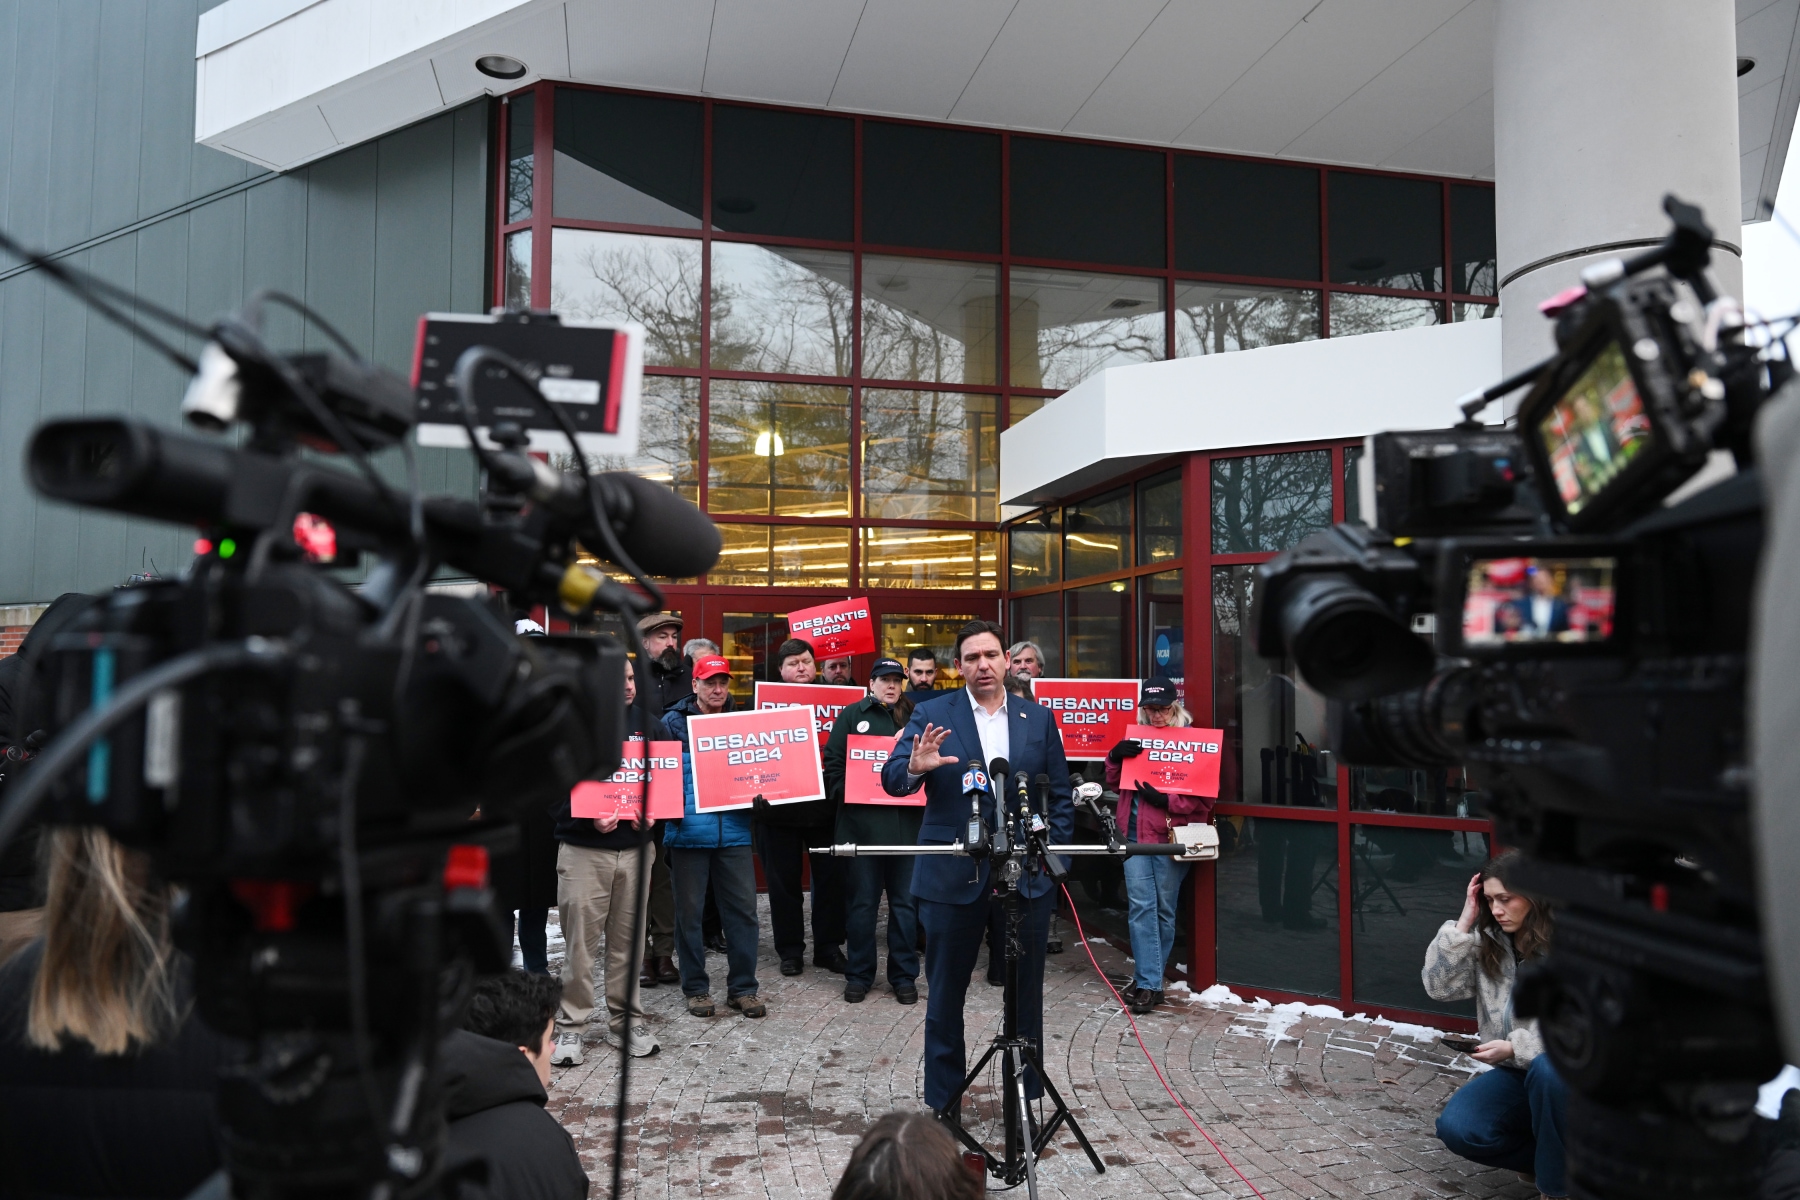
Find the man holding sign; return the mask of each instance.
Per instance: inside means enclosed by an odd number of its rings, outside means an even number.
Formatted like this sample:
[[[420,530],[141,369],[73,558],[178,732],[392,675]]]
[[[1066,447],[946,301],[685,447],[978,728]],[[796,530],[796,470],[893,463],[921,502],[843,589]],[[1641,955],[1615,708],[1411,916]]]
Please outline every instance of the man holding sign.
[[[836,807],[835,841],[892,845],[916,844],[924,805],[887,796],[879,777],[901,726],[894,709],[903,691],[906,671],[898,661],[883,657],[872,668],[867,697],[845,709],[834,724],[822,758],[827,795]],[[857,857],[847,862],[849,901],[846,920],[847,960],[844,999],[850,1003],[862,1002],[874,982],[876,966],[875,926],[883,891],[889,902],[887,979],[898,1003],[910,1005],[918,1001],[917,911],[911,888],[914,857]]]
[[[1107,755],[1105,784],[1119,792],[1116,819],[1126,841],[1169,842],[1174,826],[1208,822],[1217,797],[1223,735],[1219,730],[1191,728],[1191,718],[1178,701],[1173,683],[1160,675],[1143,683],[1134,723]],[[1123,863],[1128,895],[1128,919],[1135,969],[1134,988],[1125,998],[1134,1013],[1147,1013],[1163,1002],[1166,968],[1174,949],[1177,899],[1189,865],[1166,856],[1131,856]]]

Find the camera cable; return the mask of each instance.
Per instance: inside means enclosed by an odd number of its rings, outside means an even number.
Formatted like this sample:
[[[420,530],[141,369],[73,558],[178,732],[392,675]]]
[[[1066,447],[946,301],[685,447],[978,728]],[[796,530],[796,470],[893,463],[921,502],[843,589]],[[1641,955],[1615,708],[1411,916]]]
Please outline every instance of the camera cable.
[[[1066,884],[1061,884],[1061,890],[1068,903],[1077,931],[1078,938],[1096,973],[1114,996],[1130,1025],[1138,1045],[1166,1092],[1193,1127],[1234,1173],[1261,1200],[1267,1200],[1197,1120],[1168,1081],[1154,1057],[1148,1049],[1129,1009],[1111,980],[1100,967],[1087,940],[1076,906]]]

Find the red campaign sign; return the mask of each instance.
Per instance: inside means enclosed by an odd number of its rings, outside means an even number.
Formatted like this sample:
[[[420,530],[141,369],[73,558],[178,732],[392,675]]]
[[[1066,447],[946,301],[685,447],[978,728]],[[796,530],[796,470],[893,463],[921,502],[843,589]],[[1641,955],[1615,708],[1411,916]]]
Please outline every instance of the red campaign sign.
[[[1139,681],[1128,679],[1040,679],[1033,680],[1033,699],[1051,710],[1068,760],[1101,760],[1125,736],[1124,730],[1136,717],[1140,687]]]
[[[577,818],[600,818],[635,819],[642,810],[646,766],[641,737],[626,741],[621,767],[606,779],[581,781],[571,790],[571,815]],[[677,741],[652,741],[650,745],[649,773],[650,807],[649,818],[653,820],[678,819],[685,815],[681,763],[681,744]]]
[[[787,707],[804,707],[813,710],[820,743],[825,742],[843,709],[869,695],[865,689],[853,686],[818,684],[799,684],[780,682],[756,682],[754,706],[759,710]]]
[[[844,803],[849,804],[923,807],[926,803],[926,794],[923,787],[911,796],[895,797],[888,794],[881,783],[881,771],[897,741],[897,737],[851,734],[847,739]]]
[[[1165,793],[1217,798],[1219,792],[1223,730],[1192,727],[1155,727],[1133,724],[1126,729],[1125,737],[1143,743],[1143,753],[1123,760],[1119,788],[1122,793],[1144,782]]]
[[[689,717],[688,723],[696,806],[702,812],[748,808],[759,794],[772,805],[825,798],[819,742],[814,722],[791,708],[760,709]]]
[[[868,600],[864,598],[841,601],[790,612],[787,616],[790,636],[804,640],[812,644],[817,660],[876,652],[876,643]]]

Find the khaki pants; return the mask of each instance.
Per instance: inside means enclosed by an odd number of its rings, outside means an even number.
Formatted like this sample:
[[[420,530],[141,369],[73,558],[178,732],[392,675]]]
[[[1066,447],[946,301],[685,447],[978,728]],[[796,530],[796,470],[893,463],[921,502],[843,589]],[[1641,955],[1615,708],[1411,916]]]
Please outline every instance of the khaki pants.
[[[627,1007],[634,1022],[644,1021],[636,974],[628,969],[635,938],[641,945],[650,872],[643,866],[655,850],[591,848],[566,844],[559,844],[557,862],[557,895],[565,952],[561,976],[564,987],[557,1027],[570,1029],[585,1024],[596,1012],[593,972],[605,936],[605,989],[609,1027],[619,1031],[626,1023]]]
[[[0,963],[4,962],[26,947],[42,933],[44,908],[32,908],[21,910],[0,912]]]

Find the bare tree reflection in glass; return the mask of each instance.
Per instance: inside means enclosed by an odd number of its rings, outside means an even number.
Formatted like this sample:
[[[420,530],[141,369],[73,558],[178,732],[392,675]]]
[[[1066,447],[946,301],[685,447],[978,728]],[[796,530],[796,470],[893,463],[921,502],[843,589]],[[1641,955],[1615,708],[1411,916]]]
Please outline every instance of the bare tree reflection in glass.
[[[552,307],[563,314],[593,320],[638,322],[646,331],[645,365],[651,366],[699,367],[701,332],[701,243],[695,240],[556,228],[553,241]]]
[[[1176,290],[1176,357],[1189,357],[1318,339],[1322,335],[1320,296],[1316,291],[1259,288],[1209,284],[1178,284]]]
[[[1025,387],[1068,388],[1101,369],[1164,358],[1165,345],[1161,282],[1155,279],[1036,268],[1015,268],[1011,273],[1011,309],[1012,383]]]
[[[866,389],[863,396],[864,515],[872,518],[989,521],[994,520],[998,446],[997,397],[963,393]]]
[[[1331,523],[1331,472],[1329,451],[1307,451],[1281,454],[1215,459],[1212,463],[1212,537],[1214,553],[1280,551]]]
[[[716,370],[849,377],[852,366],[853,293],[850,254],[841,252],[717,242],[714,246],[710,297],[712,317],[711,365]]]

